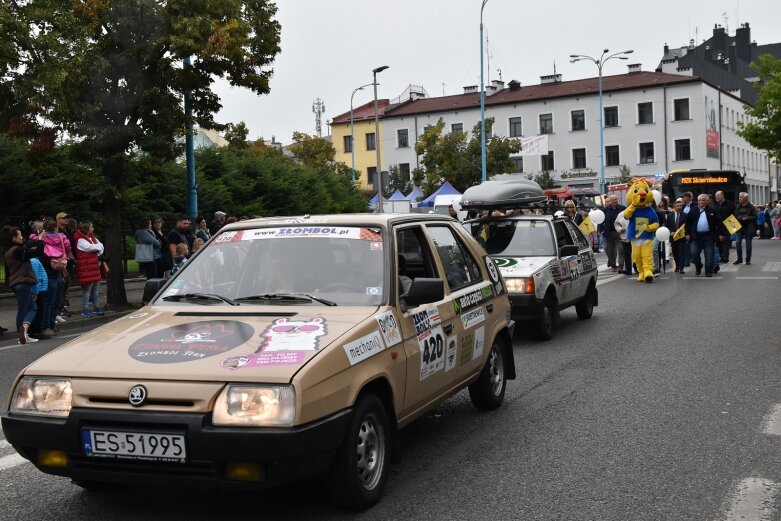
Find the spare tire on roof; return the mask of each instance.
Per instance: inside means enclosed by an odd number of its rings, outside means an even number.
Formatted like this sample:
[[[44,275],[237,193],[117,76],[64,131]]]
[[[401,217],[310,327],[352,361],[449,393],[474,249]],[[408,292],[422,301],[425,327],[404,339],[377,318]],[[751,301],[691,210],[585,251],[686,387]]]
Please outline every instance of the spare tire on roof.
[[[478,185],[469,188],[462,194],[461,203],[461,209],[490,209],[513,208],[533,206],[538,206],[537,203],[543,203],[546,199],[544,192],[537,182],[530,180],[511,180],[509,181],[486,181]]]

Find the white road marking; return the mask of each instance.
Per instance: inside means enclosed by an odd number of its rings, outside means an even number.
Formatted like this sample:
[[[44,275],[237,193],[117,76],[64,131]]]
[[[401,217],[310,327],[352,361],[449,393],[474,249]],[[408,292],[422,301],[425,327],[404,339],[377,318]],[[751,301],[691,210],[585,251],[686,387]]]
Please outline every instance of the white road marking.
[[[729,509],[725,517],[726,521],[771,520],[775,511],[773,507],[774,495],[781,490],[781,484],[763,478],[746,478],[739,483],[733,492]]]
[[[700,276],[688,277],[686,276],[682,278],[685,280],[712,280],[710,279],[716,280],[720,280],[724,278],[719,276],[706,277],[704,274]]]
[[[746,277],[736,276],[738,277],[734,277],[738,280],[777,280],[779,276],[744,276]]]
[[[0,351],[8,350],[18,348],[27,348],[38,344],[37,342],[34,344],[27,344],[23,345],[19,344],[12,344],[5,346],[0,347]],[[75,334],[62,335],[58,335],[55,339],[65,339],[74,338],[83,334],[84,333],[73,333]],[[44,346],[47,340],[43,340],[40,342],[44,342]]]
[[[739,265],[735,265],[728,263],[724,264],[720,264],[719,267],[720,272],[736,272],[738,271],[740,267]]]
[[[766,262],[762,269],[763,272],[781,272],[781,262]]]
[[[28,461],[19,454],[14,454],[0,458],[0,471],[7,470],[11,468],[16,467]]]
[[[777,404],[771,412],[763,418],[762,426],[762,430],[765,434],[781,436],[781,404]]]

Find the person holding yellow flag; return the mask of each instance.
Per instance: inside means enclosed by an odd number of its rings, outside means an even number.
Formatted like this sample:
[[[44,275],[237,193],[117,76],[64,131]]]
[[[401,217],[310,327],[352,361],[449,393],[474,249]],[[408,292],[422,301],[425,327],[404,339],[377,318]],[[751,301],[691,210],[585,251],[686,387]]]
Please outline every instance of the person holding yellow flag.
[[[685,238],[685,223],[686,215],[682,212],[683,206],[682,198],[678,198],[673,205],[673,212],[667,215],[665,226],[675,234],[671,237],[673,258],[675,265],[675,272],[680,273],[684,273],[685,251],[689,246]]]
[[[743,262],[742,247],[742,240],[745,239],[746,247],[746,265],[751,265],[752,245],[752,239],[755,234],[756,228],[756,208],[749,202],[749,198],[746,192],[739,193],[739,201],[735,211],[735,215],[741,227],[736,232],[735,246],[737,253],[737,260],[732,264],[740,264]]]

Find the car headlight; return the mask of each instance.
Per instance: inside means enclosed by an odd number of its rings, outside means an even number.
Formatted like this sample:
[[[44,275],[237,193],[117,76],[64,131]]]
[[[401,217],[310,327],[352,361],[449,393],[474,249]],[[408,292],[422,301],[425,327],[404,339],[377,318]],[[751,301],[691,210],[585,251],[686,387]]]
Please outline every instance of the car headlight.
[[[10,412],[15,413],[59,417],[68,417],[72,404],[72,391],[70,379],[64,378],[51,378],[23,377],[16,388]]]
[[[213,414],[213,424],[219,426],[252,426],[277,427],[292,426],[294,422],[296,405],[294,387],[287,385],[253,385],[229,384],[222,391],[215,402]]]
[[[505,282],[509,293],[531,294],[535,294],[535,286],[533,277],[529,277],[525,278],[505,278]]]

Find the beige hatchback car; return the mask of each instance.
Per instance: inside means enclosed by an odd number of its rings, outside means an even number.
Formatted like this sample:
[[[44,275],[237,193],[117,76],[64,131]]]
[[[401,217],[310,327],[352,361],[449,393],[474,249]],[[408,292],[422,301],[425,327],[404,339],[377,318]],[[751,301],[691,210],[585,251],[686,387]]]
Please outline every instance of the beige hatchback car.
[[[507,379],[515,378],[509,298],[495,263],[455,220],[439,215],[363,214],[251,220],[224,227],[170,279],[147,281],[150,305],[65,344],[28,366],[16,379],[1,423],[7,440],[43,472],[68,477],[87,489],[101,489],[117,483],[217,485],[257,488],[274,486],[307,476],[329,473],[327,484],[336,503],[353,508],[367,508],[379,500],[398,446],[398,430],[466,386],[476,407],[493,410],[502,404]]]

